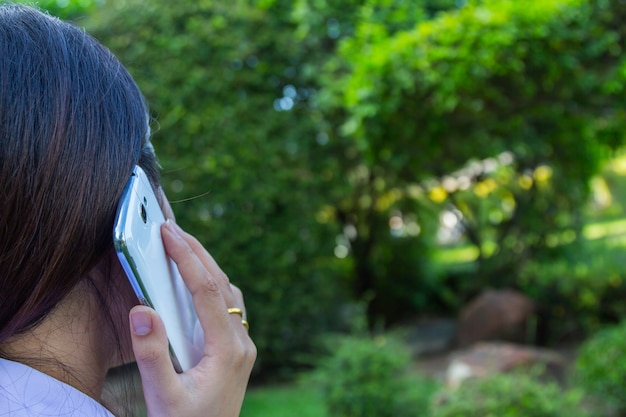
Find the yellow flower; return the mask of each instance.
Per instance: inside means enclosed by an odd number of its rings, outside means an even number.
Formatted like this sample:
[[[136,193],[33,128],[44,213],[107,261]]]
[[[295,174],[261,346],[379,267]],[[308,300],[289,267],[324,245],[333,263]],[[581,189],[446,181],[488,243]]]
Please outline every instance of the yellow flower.
[[[436,203],[440,203],[446,200],[448,194],[445,189],[441,186],[435,186],[429,190],[428,196],[432,201]]]

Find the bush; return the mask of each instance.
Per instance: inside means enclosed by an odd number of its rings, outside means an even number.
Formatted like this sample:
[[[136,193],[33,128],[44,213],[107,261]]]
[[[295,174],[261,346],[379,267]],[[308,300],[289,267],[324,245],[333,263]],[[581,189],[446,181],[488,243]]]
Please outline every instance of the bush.
[[[575,391],[563,392],[555,382],[542,382],[531,374],[514,373],[496,375],[482,379],[466,381],[461,387],[453,391],[447,391],[438,397],[432,408],[431,417],[579,417],[587,415],[580,407],[581,396]]]
[[[601,326],[615,322],[626,316],[626,307],[623,302],[626,295],[626,274],[623,268],[623,243],[607,239],[595,239],[560,245],[561,258],[546,262],[530,261],[523,270],[517,282],[517,287],[532,299],[539,305],[543,329],[538,336],[539,342],[552,343],[567,337],[572,334],[590,334],[599,330]]]
[[[622,322],[620,325],[605,329],[599,332],[581,346],[574,368],[574,382],[596,401],[598,405],[615,409],[619,415],[626,415],[626,363],[623,359],[626,348],[626,322]]]
[[[343,337],[333,342],[334,352],[321,362],[315,373],[315,380],[321,385],[329,415],[336,417],[405,417],[419,415],[417,411],[427,409],[430,397],[434,391],[435,383],[407,372],[410,361],[409,351],[399,343],[388,337],[369,338]]]

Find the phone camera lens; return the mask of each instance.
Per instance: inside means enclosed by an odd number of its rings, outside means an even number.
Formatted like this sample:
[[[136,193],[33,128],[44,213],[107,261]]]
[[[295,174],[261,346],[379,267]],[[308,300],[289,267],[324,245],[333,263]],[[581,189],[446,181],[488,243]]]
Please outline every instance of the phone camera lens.
[[[146,222],[147,224],[147,214],[146,209],[144,204],[141,204],[140,211],[141,218],[145,225]]]

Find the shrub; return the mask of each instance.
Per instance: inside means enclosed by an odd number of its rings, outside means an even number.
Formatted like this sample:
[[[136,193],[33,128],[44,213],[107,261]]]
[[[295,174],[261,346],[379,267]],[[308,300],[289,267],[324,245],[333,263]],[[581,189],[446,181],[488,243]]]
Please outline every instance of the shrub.
[[[438,396],[432,407],[431,417],[579,417],[588,415],[580,408],[581,395],[573,391],[565,392],[554,382],[542,382],[532,374],[513,373],[496,375],[480,379],[467,381],[460,387],[453,391],[446,391]]]
[[[585,342],[581,347],[574,366],[574,382],[595,400],[597,405],[614,409],[621,415],[626,415],[626,363],[623,359],[626,348],[626,322],[622,322],[620,325],[602,330]]]
[[[428,407],[429,399],[435,389],[435,383],[424,378],[408,372],[410,357],[407,349],[398,342],[388,337],[369,338],[343,337],[332,342],[333,354],[322,360],[315,374],[315,379],[321,386],[329,415],[336,417],[404,417],[420,415],[419,410],[424,410]]]
[[[551,261],[530,261],[521,273],[516,286],[536,302],[540,309],[542,333],[537,335],[540,343],[552,343],[575,333],[590,334],[597,331],[607,323],[613,323],[626,315],[626,307],[623,302],[626,292],[626,274],[623,268],[623,243],[606,239],[580,241],[564,245],[559,248],[561,256]],[[609,223],[609,227],[615,227],[613,223]],[[593,225],[597,230],[600,225]]]

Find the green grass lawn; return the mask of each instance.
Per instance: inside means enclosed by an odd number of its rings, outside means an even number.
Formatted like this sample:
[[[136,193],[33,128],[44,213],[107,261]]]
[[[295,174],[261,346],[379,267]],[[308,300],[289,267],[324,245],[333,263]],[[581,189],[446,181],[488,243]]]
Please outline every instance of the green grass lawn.
[[[322,395],[318,390],[301,385],[296,384],[287,386],[275,386],[254,388],[250,388],[247,393],[243,405],[240,417],[326,417],[327,415],[322,400]]]
[[[295,382],[291,384],[279,385],[271,385],[259,387],[249,388],[244,401],[240,417],[330,417],[325,408],[322,392],[317,388],[309,386],[302,382]],[[420,410],[426,410],[434,393],[441,387],[441,382],[422,375],[417,368],[413,368],[408,379],[406,379],[407,389],[403,397],[411,398],[411,402]],[[381,384],[386,383],[381,380]]]

